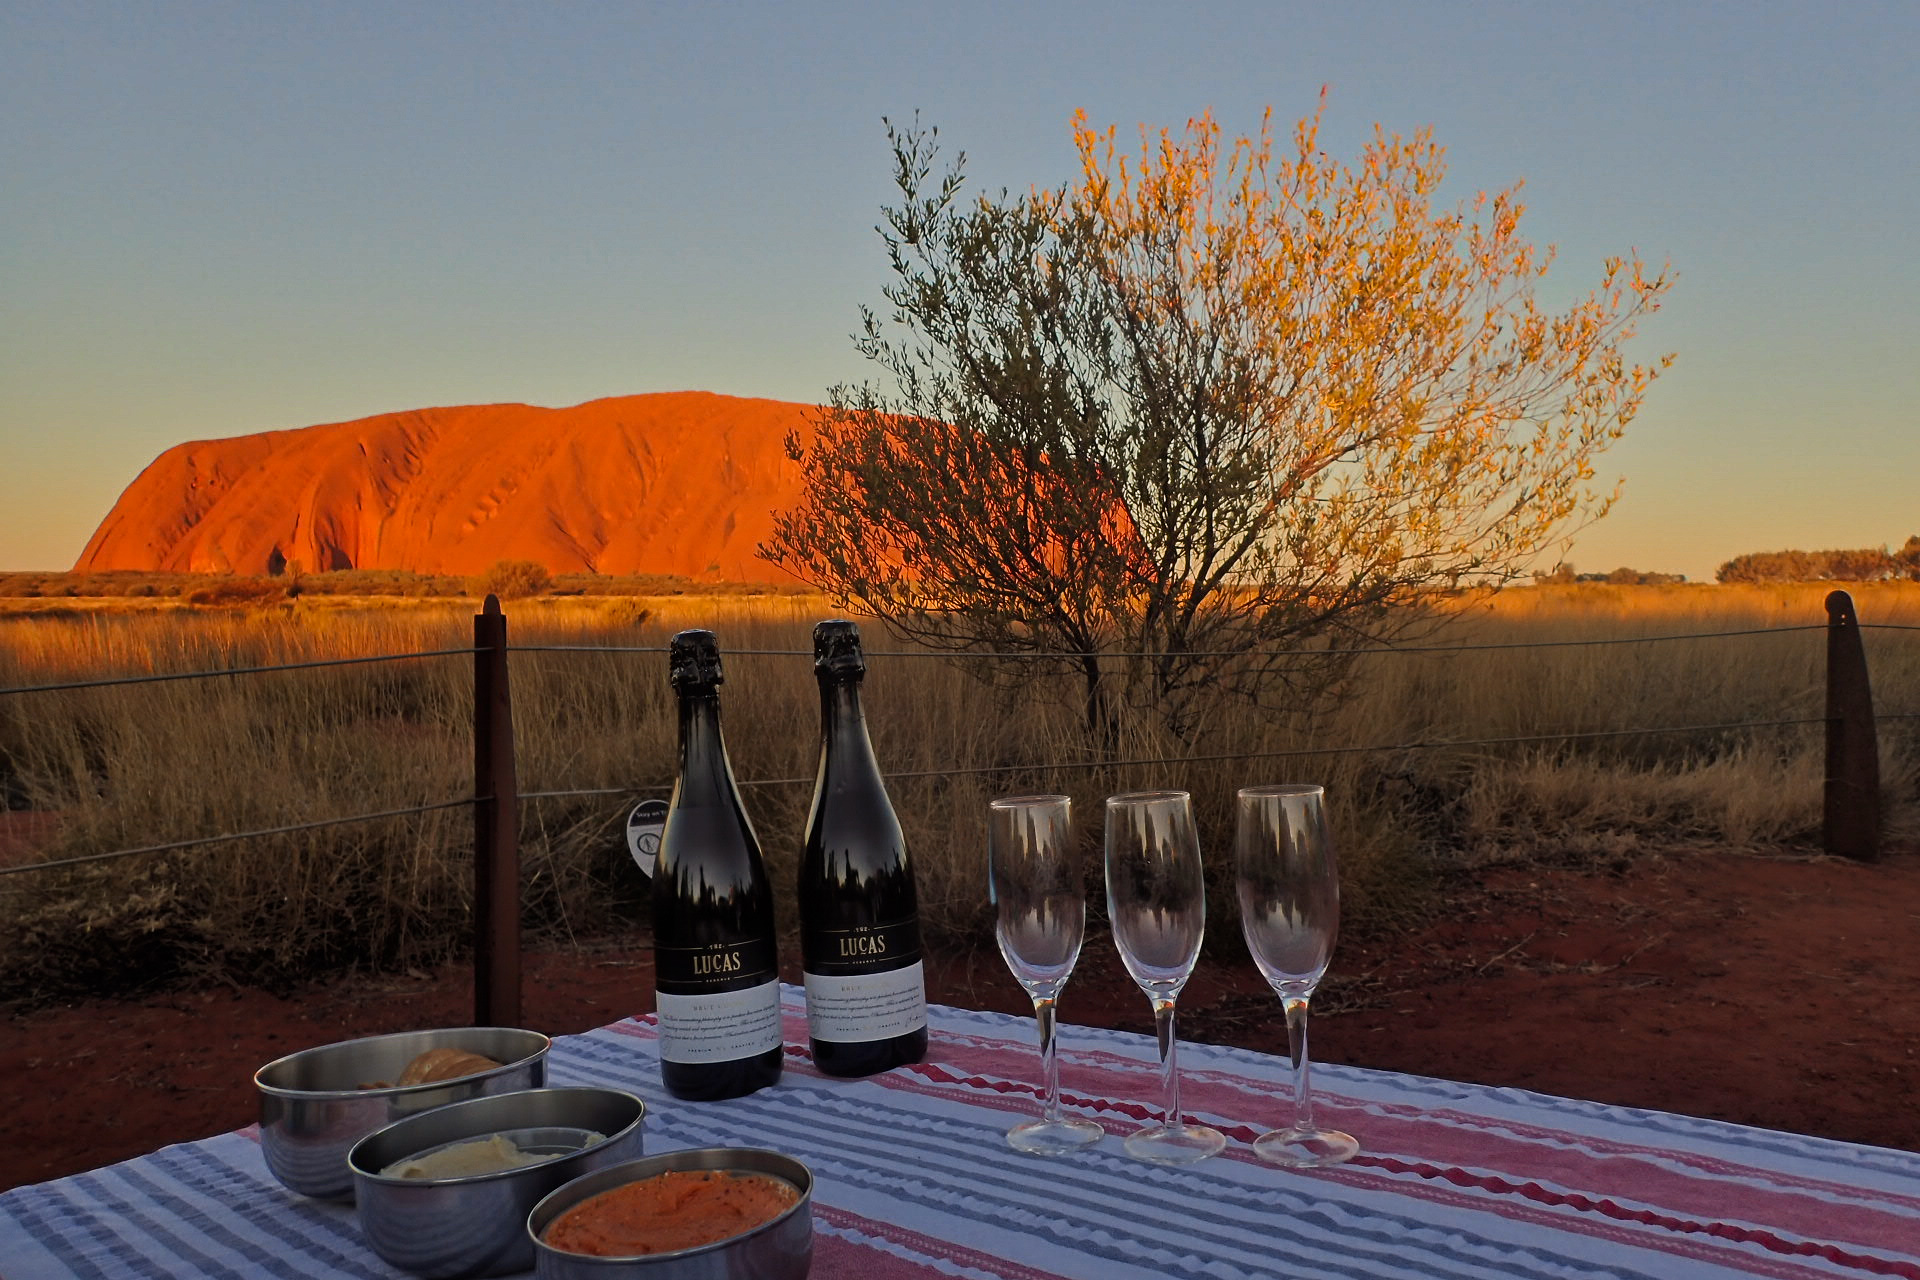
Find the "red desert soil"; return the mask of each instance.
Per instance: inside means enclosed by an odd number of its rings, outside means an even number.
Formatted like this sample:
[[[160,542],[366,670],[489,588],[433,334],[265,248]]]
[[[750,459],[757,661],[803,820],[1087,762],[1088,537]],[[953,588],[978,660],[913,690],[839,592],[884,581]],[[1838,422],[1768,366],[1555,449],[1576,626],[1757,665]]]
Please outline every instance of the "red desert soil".
[[[1691,853],[1640,862],[1617,874],[1520,867],[1489,873],[1467,909],[1420,931],[1382,942],[1344,941],[1313,1021],[1315,1058],[1663,1109],[1886,1146],[1920,1148],[1920,958],[1920,854],[1905,852],[1879,865]],[[0,1188],[49,1179],[247,1124],[256,1116],[251,1070],[291,1050],[363,1034],[466,1021],[471,1007],[466,975],[457,967],[434,975],[346,981],[286,996],[226,989],[11,1013],[0,1046],[0,1073],[11,1095],[0,1114]],[[642,956],[608,945],[528,955],[523,1022],[552,1034],[580,1031],[650,1007],[650,974]],[[1279,1050],[1285,1042],[1276,1003],[1247,967],[1206,957],[1181,1004],[1182,1036]],[[1147,1002],[1126,979],[1105,936],[1094,937],[1062,1003],[1065,1020],[1147,1030]],[[930,979],[935,1000],[1023,1013],[1024,999],[989,947],[942,964]]]
[[[810,406],[689,392],[609,398],[561,409],[512,404],[425,409],[302,428],[180,444],[164,452],[130,484],[91,538],[74,569],[265,574],[290,570],[383,569],[471,575],[501,560],[536,560],[552,572],[655,573],[733,582],[792,581],[754,552],[772,533],[773,512],[791,505],[800,488],[800,471],[783,450],[788,431],[805,432]]]

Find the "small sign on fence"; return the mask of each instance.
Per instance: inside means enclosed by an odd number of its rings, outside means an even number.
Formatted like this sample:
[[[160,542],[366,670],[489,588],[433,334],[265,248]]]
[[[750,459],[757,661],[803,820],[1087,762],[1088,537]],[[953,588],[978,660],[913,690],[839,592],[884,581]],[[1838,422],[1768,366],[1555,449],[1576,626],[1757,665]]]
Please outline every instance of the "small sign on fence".
[[[652,875],[668,808],[667,802],[656,799],[640,801],[629,813],[626,826],[629,850],[636,864],[646,876]]]

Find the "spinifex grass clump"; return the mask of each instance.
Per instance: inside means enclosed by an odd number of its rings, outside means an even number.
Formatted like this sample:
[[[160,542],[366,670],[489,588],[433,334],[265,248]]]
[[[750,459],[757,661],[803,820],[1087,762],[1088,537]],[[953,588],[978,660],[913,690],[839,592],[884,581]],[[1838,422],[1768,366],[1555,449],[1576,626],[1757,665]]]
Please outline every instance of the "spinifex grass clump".
[[[1246,783],[1307,780],[1326,784],[1342,863],[1346,928],[1375,929],[1445,892],[1444,871],[1498,858],[1615,858],[1694,846],[1817,848],[1823,748],[1819,726],[1347,753],[1338,748],[1821,716],[1824,638],[1818,631],[1661,644],[1377,655],[1359,662],[1338,700],[1285,716],[1219,698],[1183,742],[1146,723],[1128,725],[1107,760],[1228,755],[1234,759],[1093,766],[1077,689],[1053,679],[990,685],[871,628],[867,707],[876,750],[916,861],[923,921],[933,948],[973,945],[990,936],[985,899],[984,809],[994,795],[1058,791],[1074,796],[1090,883],[1097,884],[1100,800],[1113,790],[1173,786],[1193,791],[1221,946],[1235,935],[1228,863],[1233,790]],[[459,800],[472,794],[471,657],[457,656],[0,698],[0,793],[36,811],[30,843],[0,835],[0,860],[21,863]],[[0,989],[23,994],[102,990],[200,974],[248,982],[317,976],[349,967],[428,963],[460,954],[470,941],[471,816],[452,809],[0,878]],[[535,936],[640,935],[644,890],[624,848],[624,815],[634,800],[672,784],[673,729],[664,652],[517,652],[511,659],[520,790],[618,792],[526,800],[521,807],[525,917]],[[687,597],[610,601],[587,598],[517,602],[508,608],[513,643],[657,648],[682,626],[711,626],[727,654],[729,744],[770,864],[790,942],[795,923],[789,899],[819,745],[807,631],[833,608],[819,598]],[[470,645],[472,603],[313,603],[304,598],[272,609],[0,616],[0,688],[108,675],[216,669]],[[1462,643],[1578,639],[1821,624],[1820,588],[1579,588],[1512,591],[1442,635]],[[1920,712],[1920,632],[1867,633],[1876,700],[1885,712]],[[1881,730],[1890,826],[1912,827],[1920,720],[1886,719]],[[1855,591],[1865,621],[1920,623],[1920,591],[1873,587]]]

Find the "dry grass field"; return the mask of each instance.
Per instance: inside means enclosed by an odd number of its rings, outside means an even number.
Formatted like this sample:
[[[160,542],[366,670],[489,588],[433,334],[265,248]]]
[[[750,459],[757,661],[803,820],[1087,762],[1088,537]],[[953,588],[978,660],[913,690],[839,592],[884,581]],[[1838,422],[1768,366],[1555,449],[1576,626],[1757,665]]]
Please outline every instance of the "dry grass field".
[[[925,918],[937,936],[982,936],[983,806],[992,795],[1038,789],[1068,791],[1091,817],[1104,793],[1137,785],[1179,785],[1194,790],[1215,871],[1223,873],[1233,787],[1281,779],[1326,781],[1341,836],[1349,928],[1363,934],[1436,909],[1437,872],[1523,860],[1608,864],[1682,847],[1809,851],[1817,846],[1822,763],[1819,725],[1454,746],[1414,745],[1608,730],[1810,718],[1823,714],[1824,638],[1818,629],[1663,643],[1385,653],[1358,661],[1338,698],[1318,708],[1217,703],[1186,744],[1141,727],[1124,747],[1127,758],[1233,756],[1223,760],[1090,767],[1072,684],[1052,677],[996,686],[931,655],[875,656],[867,686],[874,741],[918,861]],[[0,784],[12,813],[0,836],[0,862],[52,859],[458,800],[471,793],[471,658],[463,655],[0,697]],[[729,653],[726,722],[735,765],[779,885],[793,874],[818,749],[815,692],[805,651],[811,622],[830,611],[817,597],[729,595],[554,597],[507,604],[515,646],[614,646],[643,652],[522,651],[511,659],[521,791],[610,793],[528,799],[521,809],[528,926],[559,937],[597,934],[639,918],[641,884],[624,851],[621,823],[632,800],[670,785],[674,742],[663,643],[679,627],[711,626]],[[0,878],[0,988],[31,998],[187,977],[270,984],[352,969],[428,965],[459,952],[466,930],[471,821],[463,807]],[[181,598],[0,600],[0,687],[467,647],[473,600],[302,597],[265,604],[194,605]],[[1468,609],[1426,645],[1514,644],[1822,626],[1824,584],[1789,587],[1530,587]],[[1883,713],[1920,713],[1920,629],[1867,631],[1876,700]],[[1920,717],[1882,722],[1882,771],[1895,838],[1910,838],[1920,806]],[[1866,584],[1852,588],[1864,623],[1920,628],[1920,585]]]

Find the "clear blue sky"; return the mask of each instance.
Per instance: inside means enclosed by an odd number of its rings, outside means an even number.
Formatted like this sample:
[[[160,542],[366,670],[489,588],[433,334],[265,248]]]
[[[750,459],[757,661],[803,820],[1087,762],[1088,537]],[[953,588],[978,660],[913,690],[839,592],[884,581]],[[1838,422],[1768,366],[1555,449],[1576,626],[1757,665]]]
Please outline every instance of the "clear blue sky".
[[[885,277],[873,223],[890,190],[882,115],[937,123],[983,187],[1051,185],[1071,175],[1070,114],[1083,106],[1097,123],[1176,125],[1209,106],[1229,131],[1251,130],[1269,103],[1284,127],[1331,90],[1324,141],[1348,157],[1376,120],[1400,133],[1431,125],[1449,152],[1452,197],[1526,178],[1531,238],[1560,246],[1556,276],[1567,293],[1597,280],[1601,257],[1631,248],[1679,269],[1680,285],[1638,343],[1637,355],[1680,354],[1605,467],[1628,478],[1616,513],[1581,535],[1570,558],[1583,570],[1629,565],[1701,576],[1745,550],[1896,544],[1920,530],[1920,181],[1920,3],[1896,3],[736,4],[547,3],[109,4],[7,0],[0,7],[0,568],[65,568],[138,470],[170,444],[432,405],[509,401],[561,406],[607,395],[685,388],[817,402],[831,383],[867,375],[848,338]]]

